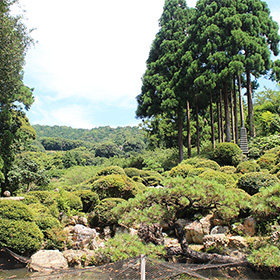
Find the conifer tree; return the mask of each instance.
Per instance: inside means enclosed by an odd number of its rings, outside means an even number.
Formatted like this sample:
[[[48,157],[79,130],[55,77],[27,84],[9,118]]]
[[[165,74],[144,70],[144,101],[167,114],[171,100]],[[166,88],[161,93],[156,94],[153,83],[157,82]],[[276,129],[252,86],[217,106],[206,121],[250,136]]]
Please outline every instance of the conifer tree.
[[[180,163],[183,159],[183,122],[185,117],[186,101],[185,92],[181,85],[181,78],[180,73],[181,67],[182,45],[187,34],[188,13],[188,9],[184,0],[166,0],[164,6],[163,13],[159,21],[160,29],[153,42],[147,62],[147,69],[143,77],[142,93],[137,97],[138,107],[136,113],[137,117],[144,119],[152,119],[158,116],[165,116],[171,119],[171,121],[176,123],[178,135],[179,159]]]

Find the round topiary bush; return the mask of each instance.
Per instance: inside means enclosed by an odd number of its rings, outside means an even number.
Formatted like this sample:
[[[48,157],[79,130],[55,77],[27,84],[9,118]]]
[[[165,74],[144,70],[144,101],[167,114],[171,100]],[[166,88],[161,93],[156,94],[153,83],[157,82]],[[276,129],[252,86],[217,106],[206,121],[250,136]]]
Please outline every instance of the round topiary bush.
[[[257,164],[259,164],[260,168],[265,170],[269,170],[269,171],[274,168],[276,161],[276,156],[272,154],[266,154],[262,156],[257,160]]]
[[[141,170],[140,173],[141,178],[143,179],[142,183],[146,186],[157,186],[162,184],[163,180],[163,178],[161,174],[156,171],[152,170]]]
[[[0,247],[6,247],[19,254],[29,255],[40,249],[42,245],[43,241],[43,234],[38,227],[35,222],[22,221],[18,220],[0,219]]]
[[[94,228],[95,227],[100,227],[104,228],[104,227],[112,225],[117,224],[118,219],[117,218],[111,210],[116,206],[126,200],[119,198],[106,198],[108,199],[103,199],[100,203],[100,204],[95,207],[93,212],[90,213],[88,219],[89,225]]]
[[[131,178],[136,177],[140,177],[141,175],[141,170],[140,170],[136,168],[125,168],[124,171],[127,176]]]
[[[73,192],[76,196],[80,197],[81,200],[83,205],[83,212],[87,213],[93,210],[94,207],[99,204],[100,200],[98,195],[97,193],[90,190],[78,190]]]
[[[103,176],[110,175],[114,174],[125,175],[125,173],[124,169],[118,166],[109,166],[107,167],[106,167],[97,172],[97,176]]]
[[[261,153],[260,149],[256,147],[252,147],[249,151],[248,157],[254,159],[256,159],[260,157]]]
[[[33,221],[34,217],[33,213],[32,212],[27,205],[19,201],[7,200],[0,200],[0,219],[9,219],[14,220],[29,221]]]
[[[225,186],[232,186],[235,184],[235,180],[231,174],[227,174],[219,171],[211,170],[206,170],[206,171],[199,175],[198,177],[199,177],[206,180],[211,181],[215,181]]]
[[[58,193],[55,194],[55,197],[54,197],[57,202],[59,210],[68,213],[72,211],[81,211],[83,206],[81,199],[76,195],[73,193],[61,189]]]
[[[175,167],[171,169],[169,173],[170,177],[177,177],[179,176],[185,178],[187,177],[189,172],[193,167],[192,165],[188,164],[180,164]]]
[[[216,147],[213,152],[213,159],[221,165],[231,165],[236,166],[240,163],[242,156],[242,152],[240,148],[237,144],[228,142],[223,142],[225,143],[218,143]]]
[[[219,170],[220,169],[220,165],[215,161],[211,160],[202,160],[204,161],[200,161],[194,165],[197,168],[207,168],[215,170]]]
[[[189,172],[188,173],[188,177],[194,177],[198,176],[207,170],[207,168],[199,167],[201,168],[191,168]]]
[[[255,172],[259,172],[260,170],[260,166],[254,161],[243,161],[245,162],[241,162],[236,168],[236,172],[239,173],[246,174],[244,173]]]
[[[100,199],[109,198],[111,197],[118,198],[128,199],[134,197],[138,192],[142,191],[142,189],[138,187],[141,186],[128,177],[117,174],[111,174],[113,175],[104,176],[97,180],[93,182],[92,187],[92,191],[97,193],[99,195]]]
[[[233,166],[224,166],[220,168],[220,171],[224,173],[230,174],[234,174],[236,172],[236,168]]]
[[[243,175],[238,179],[237,184],[238,187],[246,191],[248,194],[253,195],[259,192],[259,189],[263,187],[267,187],[275,185],[280,183],[280,180],[274,175],[264,172],[250,172],[252,173],[247,173]]]
[[[17,253],[21,254],[28,255],[34,252],[40,248],[42,244],[43,240],[43,234],[35,222],[35,216],[31,208],[26,205],[20,201],[6,200],[0,200],[0,247],[6,247]]]

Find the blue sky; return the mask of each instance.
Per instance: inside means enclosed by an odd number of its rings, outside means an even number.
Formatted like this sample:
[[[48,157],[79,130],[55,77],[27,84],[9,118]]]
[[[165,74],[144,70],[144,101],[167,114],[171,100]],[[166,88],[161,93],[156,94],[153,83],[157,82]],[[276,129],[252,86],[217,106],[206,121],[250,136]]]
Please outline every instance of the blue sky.
[[[68,0],[19,0],[21,10],[24,11],[25,23],[28,28],[37,28],[32,33],[33,40],[38,41],[35,46],[30,49],[26,57],[25,74],[24,83],[30,87],[34,88],[35,101],[27,115],[31,124],[52,125],[63,125],[75,128],[91,128],[108,125],[112,127],[132,125],[136,125],[142,121],[134,117],[137,106],[136,97],[141,91],[141,78],[144,72],[151,45],[159,29],[158,22],[163,10],[164,0],[143,0],[139,1],[123,0],[118,1],[114,0],[101,1],[97,0],[84,0],[80,1]],[[280,7],[279,0],[268,0],[267,2],[274,20],[280,24]],[[261,81],[261,86],[265,85],[270,88],[275,88],[275,84]],[[186,0],[189,7],[195,6],[196,0]]]

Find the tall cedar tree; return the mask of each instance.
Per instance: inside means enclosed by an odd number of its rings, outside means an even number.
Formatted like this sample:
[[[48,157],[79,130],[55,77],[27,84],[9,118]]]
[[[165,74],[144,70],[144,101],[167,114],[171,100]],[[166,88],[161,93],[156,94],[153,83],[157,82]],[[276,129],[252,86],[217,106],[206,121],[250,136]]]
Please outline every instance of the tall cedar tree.
[[[4,178],[1,182],[1,193],[3,194],[5,190],[9,189],[8,173],[12,169],[12,165],[17,151],[21,144],[31,136],[34,137],[34,131],[30,130],[25,132],[23,128],[23,123],[26,124],[25,118],[21,105],[25,105],[25,109],[29,109],[34,100],[31,90],[23,85],[23,70],[25,55],[28,48],[32,43],[29,33],[21,22],[19,17],[15,17],[11,16],[9,10],[11,5],[17,1],[6,1],[0,2],[0,90],[0,156],[3,161],[2,171]]]
[[[183,161],[183,123],[185,116],[186,100],[185,93],[180,84],[180,72],[181,68],[182,44],[186,37],[188,18],[188,9],[184,0],[166,0],[165,3],[163,13],[159,21],[160,29],[152,45],[147,63],[147,69],[143,77],[142,93],[137,96],[138,107],[136,113],[138,118],[145,118],[152,119],[158,116],[164,116],[177,123],[179,155],[179,161]]]
[[[270,10],[265,2],[258,0],[239,0],[237,3],[237,12],[239,19],[242,24],[238,31],[236,34],[236,42],[240,52],[243,54],[247,85],[247,100],[248,110],[249,132],[252,137],[255,135],[253,113],[253,98],[251,76],[252,75],[256,78],[267,73],[273,66],[270,56],[271,56],[271,52],[275,55],[279,55],[279,45],[280,37],[278,34],[278,24],[274,21],[272,19],[270,15]]]

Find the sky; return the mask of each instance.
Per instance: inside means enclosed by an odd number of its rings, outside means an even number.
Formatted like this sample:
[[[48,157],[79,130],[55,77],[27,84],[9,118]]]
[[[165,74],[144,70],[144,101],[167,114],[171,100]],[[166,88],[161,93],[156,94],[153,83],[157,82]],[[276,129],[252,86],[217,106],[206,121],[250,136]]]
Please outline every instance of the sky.
[[[28,29],[34,29],[31,34],[36,43],[27,53],[24,71],[24,83],[34,89],[35,102],[27,113],[31,124],[70,126],[74,128],[84,128],[89,129],[101,126],[109,126],[113,127],[138,125],[142,121],[134,116],[137,108],[136,96],[141,93],[141,78],[145,71],[150,48],[156,34],[159,30],[158,21],[163,11],[164,0],[108,0],[104,1],[96,0],[19,0],[19,7],[15,8],[13,12],[24,15],[24,22]],[[280,0],[266,0],[273,18],[280,26]],[[275,89],[276,84],[262,80],[261,87],[266,86],[271,89]],[[190,8],[195,6],[196,0],[186,0],[187,4]]]

